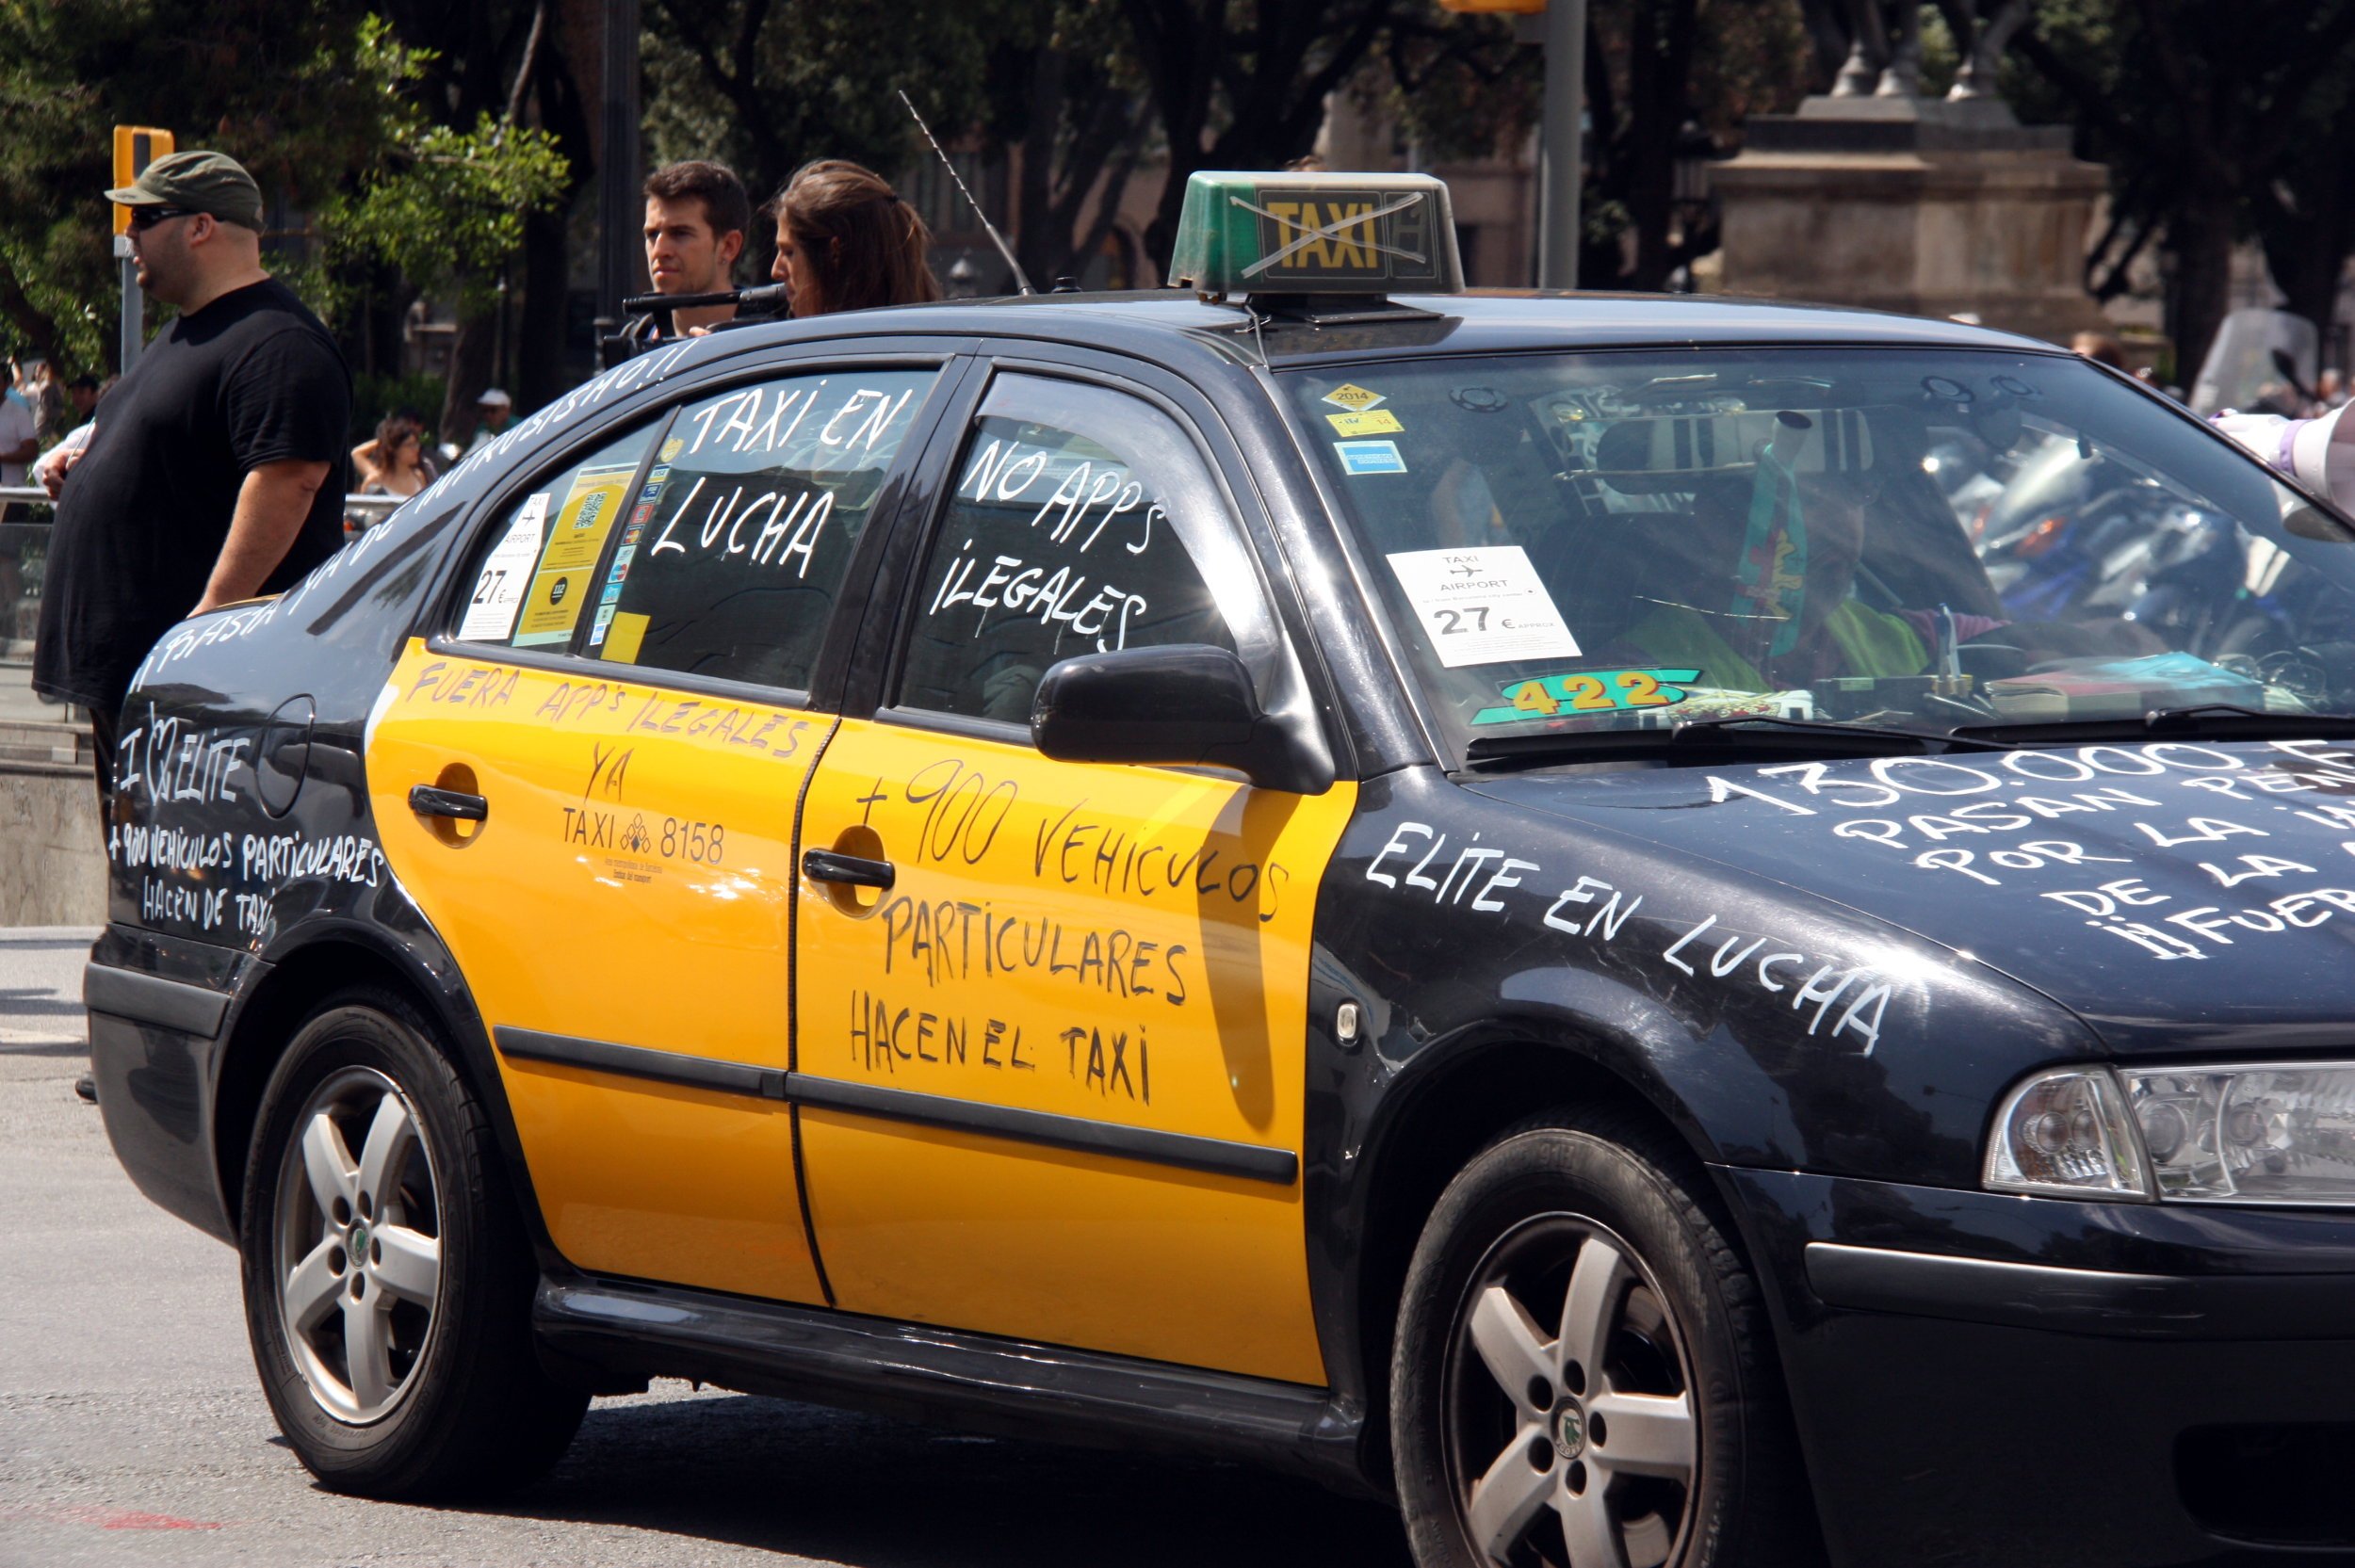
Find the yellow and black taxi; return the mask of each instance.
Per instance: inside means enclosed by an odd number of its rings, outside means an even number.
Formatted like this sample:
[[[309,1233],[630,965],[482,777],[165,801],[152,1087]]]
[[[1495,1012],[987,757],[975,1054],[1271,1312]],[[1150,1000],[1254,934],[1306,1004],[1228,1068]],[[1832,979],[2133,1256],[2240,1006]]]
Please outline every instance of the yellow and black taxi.
[[[636,357],[520,424],[283,596],[186,622],[151,652],[122,718],[108,924],[86,982],[100,1103],[121,1160],[157,1203],[239,1247],[254,1357],[286,1440],[329,1487],[401,1497],[513,1482],[554,1462],[592,1397],[677,1376],[995,1429],[1212,1449],[1397,1497],[1421,1564],[2181,1563],[2295,1558],[2355,1534],[2355,526],[2204,425],[2100,365],[1973,326],[1694,298],[1473,297],[1461,291],[1444,189],[1414,177],[1196,176],[1172,292],[932,305],[730,330]]]

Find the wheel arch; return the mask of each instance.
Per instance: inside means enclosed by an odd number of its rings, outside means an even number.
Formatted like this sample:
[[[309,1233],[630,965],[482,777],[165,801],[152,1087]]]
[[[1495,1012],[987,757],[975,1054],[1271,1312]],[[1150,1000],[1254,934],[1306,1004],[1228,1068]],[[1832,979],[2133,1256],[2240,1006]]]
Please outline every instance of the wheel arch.
[[[1660,1058],[1694,1050],[1691,1035],[1658,1005],[1591,975],[1557,971],[1508,979],[1487,1016],[1423,1047],[1384,1090],[1361,1146],[1360,1195],[1353,1216],[1358,1238],[1353,1292],[1356,1372],[1367,1395],[1370,1473],[1389,1474],[1387,1419],[1390,1350],[1410,1257],[1437,1198],[1468,1162],[1505,1130],[1551,1107],[1567,1105],[1611,1109],[1653,1132],[1699,1176],[1717,1156],[1714,1142],[1660,1070]],[[1704,1188],[1722,1204],[1714,1181],[1703,1180]]]
[[[488,1107],[536,1245],[546,1245],[487,1032],[453,965],[433,963],[414,942],[397,941],[370,923],[336,920],[296,928],[265,954],[268,967],[229,1020],[214,1096],[213,1127],[217,1177],[233,1233],[240,1221],[246,1158],[265,1088],[302,1019],[330,994],[357,986],[377,986],[404,1000],[435,1028],[438,1043],[450,1051],[455,1068]]]

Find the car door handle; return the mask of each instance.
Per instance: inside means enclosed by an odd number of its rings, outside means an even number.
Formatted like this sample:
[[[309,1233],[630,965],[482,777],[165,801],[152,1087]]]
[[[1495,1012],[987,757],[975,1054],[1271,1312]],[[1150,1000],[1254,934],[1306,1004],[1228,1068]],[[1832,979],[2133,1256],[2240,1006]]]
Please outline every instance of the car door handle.
[[[885,891],[891,889],[896,879],[896,870],[892,863],[844,854],[830,850],[811,849],[804,852],[803,866],[804,874],[814,881],[874,888]]]
[[[418,816],[480,822],[487,820],[488,803],[485,797],[418,784],[409,793],[409,808]]]

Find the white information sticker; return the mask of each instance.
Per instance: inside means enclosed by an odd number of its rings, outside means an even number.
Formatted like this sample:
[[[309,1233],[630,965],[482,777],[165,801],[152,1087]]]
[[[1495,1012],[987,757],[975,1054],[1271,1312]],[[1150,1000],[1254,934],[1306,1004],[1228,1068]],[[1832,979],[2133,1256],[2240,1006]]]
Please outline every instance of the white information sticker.
[[[526,499],[513,525],[481,567],[458,635],[462,640],[504,641],[512,635],[535,566],[541,555],[550,493],[535,493]]]
[[[1387,558],[1443,665],[1450,668],[1538,658],[1577,657],[1582,651],[1520,545],[1391,553]]]

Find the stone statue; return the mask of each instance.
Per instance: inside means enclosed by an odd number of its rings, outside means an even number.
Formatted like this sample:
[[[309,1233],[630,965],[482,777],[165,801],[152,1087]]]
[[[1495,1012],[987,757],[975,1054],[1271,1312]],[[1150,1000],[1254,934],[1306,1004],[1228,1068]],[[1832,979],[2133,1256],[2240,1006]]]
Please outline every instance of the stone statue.
[[[1845,18],[1851,43],[1850,52],[1836,79],[1831,97],[1918,97],[1920,59],[1918,7],[1904,0],[1844,0]]]
[[[1941,8],[1963,51],[1963,60],[1948,97],[1955,101],[1997,97],[1997,68],[2013,33],[2029,18],[2029,0],[1941,0]]]
[[[1832,88],[1831,97],[1914,98],[1919,96],[1922,43],[1918,5],[1909,0],[1840,0],[1851,48]],[[2011,36],[2028,18],[2028,0],[1936,0],[1964,57],[1948,99],[1961,101],[1994,97],[1997,64]]]

